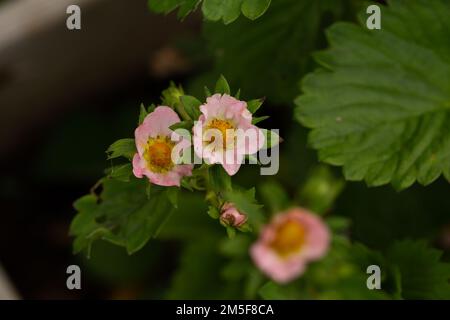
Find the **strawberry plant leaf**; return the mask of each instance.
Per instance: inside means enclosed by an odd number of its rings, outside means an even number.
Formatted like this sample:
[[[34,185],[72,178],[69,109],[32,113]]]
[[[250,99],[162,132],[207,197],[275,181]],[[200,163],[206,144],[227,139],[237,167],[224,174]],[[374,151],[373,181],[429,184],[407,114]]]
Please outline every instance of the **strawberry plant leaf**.
[[[242,14],[249,19],[254,20],[263,15],[270,6],[271,0],[190,0],[148,0],[148,5],[151,10],[156,13],[162,13],[166,14],[177,9],[178,7],[178,18],[183,19],[190,13],[196,10],[200,3],[202,2],[202,11],[205,18],[211,21],[217,21],[222,20],[226,25],[234,21]]]
[[[395,0],[382,9],[383,24],[381,30],[368,30],[364,25],[360,27],[347,23],[337,23],[326,32],[332,48],[315,56],[322,68],[304,78],[302,87],[304,94],[297,99],[297,119],[305,126],[312,129],[309,139],[311,146],[318,150],[320,160],[333,165],[343,166],[345,178],[352,181],[363,180],[372,187],[391,183],[398,189],[408,188],[416,181],[424,185],[430,184],[442,174],[450,180],[450,41],[450,19],[450,2],[441,0],[429,1],[421,0],[415,1]],[[430,26],[426,31],[418,26]]]

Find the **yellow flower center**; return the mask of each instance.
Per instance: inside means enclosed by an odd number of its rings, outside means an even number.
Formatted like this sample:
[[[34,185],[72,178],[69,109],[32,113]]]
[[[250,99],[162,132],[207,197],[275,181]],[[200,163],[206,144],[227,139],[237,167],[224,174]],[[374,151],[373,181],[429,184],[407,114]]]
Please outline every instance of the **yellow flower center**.
[[[229,138],[231,138],[228,142],[227,139],[227,130],[234,130],[235,126],[229,120],[225,120],[216,118],[211,121],[208,126],[207,129],[214,129],[219,130],[222,136],[222,146],[225,148],[227,145],[227,143],[230,143],[232,138],[234,141],[234,136],[232,132],[229,132]],[[215,141],[215,137],[213,135],[210,140],[207,142],[213,142]]]
[[[298,253],[303,245],[304,245],[306,236],[306,230],[299,222],[295,221],[287,221],[276,229],[275,239],[270,243],[270,247],[276,251],[281,257],[286,257],[294,253]]]
[[[174,143],[167,137],[159,137],[154,138],[149,138],[144,154],[145,159],[149,168],[152,172],[163,173],[171,170],[174,164],[173,164],[171,156]]]

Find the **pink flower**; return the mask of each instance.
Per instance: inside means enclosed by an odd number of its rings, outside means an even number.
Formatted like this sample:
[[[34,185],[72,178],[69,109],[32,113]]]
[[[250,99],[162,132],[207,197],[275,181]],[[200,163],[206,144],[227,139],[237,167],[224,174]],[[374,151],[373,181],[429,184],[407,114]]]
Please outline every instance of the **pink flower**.
[[[158,106],[154,111],[147,115],[143,122],[135,131],[135,139],[137,151],[133,159],[133,172],[136,177],[141,178],[145,176],[149,179],[151,183],[163,186],[180,186],[180,182],[183,176],[190,176],[192,173],[193,165],[177,164],[173,161],[172,153],[175,153],[174,148],[176,145],[175,141],[179,141],[177,147],[181,152],[191,144],[168,128],[172,125],[181,121],[178,115],[170,108],[166,106]]]
[[[235,227],[239,227],[243,225],[247,220],[247,216],[246,215],[239,212],[235,206],[231,203],[225,203],[222,207],[221,212],[220,219],[224,224]]]
[[[264,141],[264,134],[256,126],[252,125],[252,115],[247,108],[246,102],[238,100],[226,94],[222,95],[216,94],[206,99],[207,103],[200,106],[201,115],[193,128],[193,140],[195,153],[201,158],[205,159],[207,163],[211,164],[220,163],[229,175],[234,175],[239,169],[245,155],[249,154],[253,154],[263,147]]]
[[[257,242],[251,246],[250,253],[255,264],[267,275],[275,281],[279,283],[286,283],[301,275],[306,269],[307,263],[319,259],[325,255],[328,249],[330,235],[327,227],[319,217],[301,208],[292,208],[286,212],[276,215],[270,224],[264,227]]]

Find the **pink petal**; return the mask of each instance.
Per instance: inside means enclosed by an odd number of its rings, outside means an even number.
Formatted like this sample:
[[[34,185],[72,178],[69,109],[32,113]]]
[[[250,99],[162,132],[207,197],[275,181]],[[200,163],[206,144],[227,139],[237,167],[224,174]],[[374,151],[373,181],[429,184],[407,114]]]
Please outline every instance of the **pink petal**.
[[[141,158],[139,154],[137,153],[136,153],[133,158],[132,162],[133,168],[133,174],[138,178],[142,178],[144,173],[143,166],[142,168],[141,162]]]
[[[136,146],[138,151],[141,156],[143,155],[144,149],[149,137],[156,137],[157,135],[164,136],[170,136],[171,132],[169,127],[174,124],[180,122],[180,118],[178,116],[176,112],[169,107],[165,106],[158,106],[154,111],[147,115],[142,124],[135,130],[135,134]]]
[[[280,213],[275,216],[270,223],[263,228],[258,241],[251,247],[251,255],[256,265],[265,273],[275,281],[282,283],[288,282],[299,276],[305,271],[307,263],[319,259],[325,255],[328,249],[330,240],[329,230],[319,217],[302,208],[292,208],[286,212]],[[279,256],[278,253],[271,248],[271,244],[276,236],[276,229],[281,225],[290,221],[295,221],[301,224],[306,230],[306,240],[298,253],[293,253],[286,257]]]
[[[233,152],[234,154],[235,155],[233,160],[229,161],[226,158],[226,156],[224,157],[225,159],[224,159],[220,162],[227,173],[231,176],[232,176],[237,173],[243,161],[243,156],[238,154],[235,152]],[[235,150],[230,150],[233,151]]]
[[[174,170],[178,173],[181,178],[184,176],[192,176],[192,171],[194,167],[195,166],[191,164],[188,164],[184,165],[180,165],[176,166]]]
[[[148,177],[150,182],[157,185],[164,186],[180,186],[180,182],[182,177],[176,172],[172,171],[165,173],[155,173],[150,171],[147,173],[147,177]]]
[[[237,147],[237,152],[244,155],[253,154],[257,152],[264,146],[265,138],[262,130],[257,127],[252,125],[244,130],[244,134],[238,134]]]
[[[262,271],[273,280],[279,283],[286,283],[303,274],[306,268],[305,261],[301,259],[283,259],[281,258],[269,248],[258,242],[251,247],[250,252],[252,259],[259,268]]]

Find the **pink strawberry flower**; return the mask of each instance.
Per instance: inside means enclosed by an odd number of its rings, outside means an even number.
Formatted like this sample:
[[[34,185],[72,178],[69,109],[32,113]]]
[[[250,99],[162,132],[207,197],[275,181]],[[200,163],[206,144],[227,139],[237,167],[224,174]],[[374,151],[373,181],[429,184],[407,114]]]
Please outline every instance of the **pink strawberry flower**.
[[[225,224],[229,226],[238,227],[242,226],[247,220],[247,216],[238,211],[236,207],[231,203],[226,202],[222,207],[221,211],[220,220]]]
[[[222,165],[226,172],[230,175],[234,175],[239,169],[244,159],[244,155],[253,154],[263,147],[264,141],[264,135],[261,130],[252,124],[252,115],[248,109],[246,102],[238,100],[227,94],[216,94],[207,98],[206,104],[200,106],[201,115],[193,128],[193,140],[195,153],[201,158],[205,159],[206,163],[213,164],[218,163]]]
[[[286,283],[303,274],[309,262],[319,259],[325,255],[328,249],[330,240],[330,236],[328,228],[320,218],[304,209],[300,208],[292,208],[286,212],[278,214],[273,218],[272,222],[264,227],[257,242],[253,244],[250,250],[251,257],[257,266],[268,276],[278,283]]]
[[[169,127],[174,124],[180,122],[180,118],[170,107],[164,106],[158,106],[154,111],[147,115],[143,122],[135,131],[135,139],[137,151],[133,159],[133,173],[138,178],[147,177],[151,183],[163,186],[180,186],[180,182],[183,176],[188,176],[192,175],[193,165],[187,164],[176,164],[172,156],[173,150],[176,145],[181,152],[190,146],[190,142],[182,138],[171,130]]]

